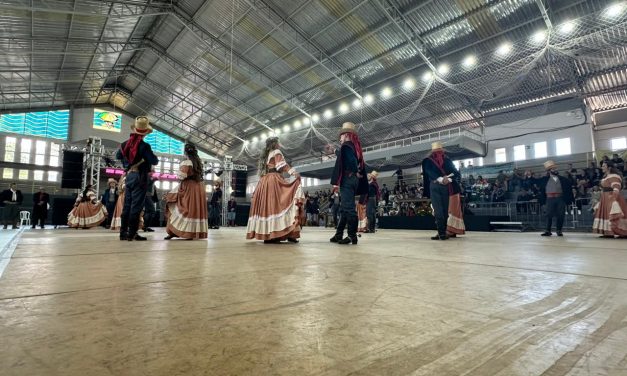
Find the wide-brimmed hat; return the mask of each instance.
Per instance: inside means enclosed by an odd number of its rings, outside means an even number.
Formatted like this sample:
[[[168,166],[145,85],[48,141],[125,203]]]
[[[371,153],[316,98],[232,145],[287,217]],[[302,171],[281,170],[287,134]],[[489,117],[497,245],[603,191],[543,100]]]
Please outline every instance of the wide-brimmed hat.
[[[213,182],[213,185],[218,185],[222,184],[222,180],[220,178],[216,178]]]
[[[368,175],[372,177],[377,178],[379,174],[377,171],[373,170],[373,171],[368,174]]]
[[[117,185],[117,181],[113,178],[109,178],[107,182],[107,184],[116,183]]]
[[[135,119],[135,123],[131,126],[131,131],[134,133],[142,135],[146,135],[152,132],[153,130],[147,117],[145,116],[140,116]]]
[[[431,150],[433,151],[440,150],[444,150],[444,147],[442,143],[438,141],[432,143],[432,146]]]
[[[551,160],[544,162],[544,165],[545,170],[549,170],[557,166],[555,162]]]
[[[341,135],[347,133],[352,133],[357,134],[357,129],[355,124],[351,122],[346,122],[344,123],[343,123],[342,127],[339,133]]]

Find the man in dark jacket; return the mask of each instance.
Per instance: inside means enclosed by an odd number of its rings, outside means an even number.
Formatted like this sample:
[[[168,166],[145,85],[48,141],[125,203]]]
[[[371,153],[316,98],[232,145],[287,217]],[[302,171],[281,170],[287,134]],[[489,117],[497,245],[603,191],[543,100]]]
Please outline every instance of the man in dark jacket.
[[[33,199],[32,222],[32,229],[36,228],[38,222],[43,230],[48,213],[48,207],[50,200],[49,194],[45,192],[45,188],[41,186],[39,192],[33,194]]]
[[[104,192],[102,196],[101,202],[107,208],[108,216],[105,225],[106,229],[110,227],[114,212],[115,208],[119,195],[117,186],[117,182],[114,178],[109,178],[107,184],[107,188]]]
[[[156,190],[155,183],[156,179],[152,176],[151,176],[148,181],[144,205],[144,232],[154,232],[154,230],[150,227],[154,221],[157,214],[156,209],[156,204],[158,201],[158,195]]]
[[[459,172],[455,167],[452,161],[445,155],[442,143],[435,141],[432,145],[432,152],[430,157],[424,159],[422,165],[424,184],[424,196],[430,198],[434,211],[434,215],[438,232],[438,234],[430,238],[433,240],[447,240],[447,226],[449,203],[449,196],[460,192],[460,188],[458,184],[454,184],[455,181],[460,181],[461,177]]]
[[[149,178],[149,174],[153,166],[158,164],[159,160],[152,151],[151,146],[142,139],[153,131],[146,116],[141,116],[136,118],[134,125],[131,128],[131,135],[129,139],[121,144],[120,148],[117,153],[116,157],[122,161],[126,171],[125,196],[124,204],[121,219],[120,240],[126,240],[131,241],[135,240],[142,241],[147,239],[138,234],[141,211],[144,207]]]
[[[542,197],[542,201],[545,202],[546,208],[547,220],[546,231],[540,236],[551,236],[552,223],[552,219],[556,217],[556,230],[557,236],[563,236],[562,230],[565,217],[566,206],[572,203],[573,199],[572,192],[572,185],[570,180],[560,175],[555,162],[551,161],[548,161],[543,164],[547,172],[547,176],[539,179],[538,183]]]
[[[357,235],[358,219],[355,202],[355,195],[368,194],[368,183],[366,175],[362,149],[357,133],[355,124],[349,122],[345,122],[340,131],[340,137],[341,147],[337,154],[336,162],[331,179],[331,183],[337,190],[339,186],[340,198],[340,218],[337,226],[336,233],[329,241],[340,244],[358,244]],[[346,227],[348,236],[343,239],[343,234]]]
[[[2,202],[4,206],[4,229],[8,229],[8,223],[11,223],[13,229],[18,229],[19,213],[19,208],[23,201],[23,197],[21,191],[17,189],[16,183],[11,183],[10,188],[2,192]]]
[[[220,224],[221,222],[222,202],[223,193],[221,187],[221,180],[217,179],[214,183],[214,188],[211,199],[209,203],[209,229],[219,229]]]

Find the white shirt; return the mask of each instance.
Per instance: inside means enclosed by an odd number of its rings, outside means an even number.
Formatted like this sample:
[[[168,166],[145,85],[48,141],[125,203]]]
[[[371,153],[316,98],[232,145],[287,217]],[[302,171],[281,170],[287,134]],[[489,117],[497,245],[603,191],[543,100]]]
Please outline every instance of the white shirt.
[[[558,176],[554,175],[551,175],[552,179],[556,182],[558,182],[559,179]]]
[[[12,195],[12,201],[16,202],[17,201],[17,197],[16,192],[15,190],[11,189]]]

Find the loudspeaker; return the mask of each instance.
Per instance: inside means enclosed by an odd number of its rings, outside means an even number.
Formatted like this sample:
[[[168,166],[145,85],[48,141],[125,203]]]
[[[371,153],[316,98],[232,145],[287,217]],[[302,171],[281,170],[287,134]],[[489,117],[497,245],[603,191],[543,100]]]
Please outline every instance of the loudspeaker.
[[[83,152],[63,150],[63,157],[61,187],[64,188],[78,189],[82,188],[83,162],[84,155]]]
[[[75,199],[74,197],[57,197],[53,199],[52,208],[52,225],[57,226],[61,225],[63,226],[67,225],[68,219],[68,215],[73,208],[74,207]]]
[[[247,175],[247,171],[234,171],[233,175],[232,186],[235,197],[246,197]]]

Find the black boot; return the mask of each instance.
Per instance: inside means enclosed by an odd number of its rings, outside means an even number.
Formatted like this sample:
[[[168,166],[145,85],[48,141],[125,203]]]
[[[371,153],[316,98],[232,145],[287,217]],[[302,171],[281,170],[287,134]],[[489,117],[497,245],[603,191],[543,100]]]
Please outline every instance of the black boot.
[[[348,236],[340,241],[337,242],[340,244],[357,244],[358,242],[357,236],[358,218],[356,217],[351,217],[351,218],[347,220],[347,230]]]
[[[341,216],[337,226],[336,233],[330,240],[330,242],[336,243],[340,242],[343,238],[344,229],[345,229],[347,223],[346,218],[345,216]]]

